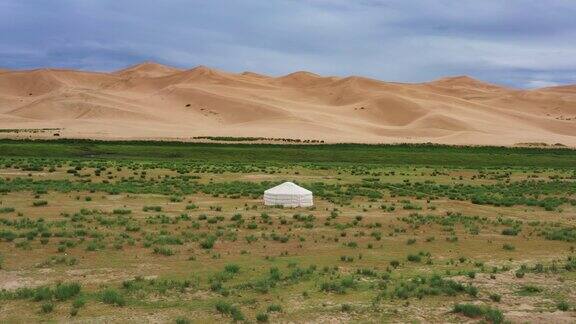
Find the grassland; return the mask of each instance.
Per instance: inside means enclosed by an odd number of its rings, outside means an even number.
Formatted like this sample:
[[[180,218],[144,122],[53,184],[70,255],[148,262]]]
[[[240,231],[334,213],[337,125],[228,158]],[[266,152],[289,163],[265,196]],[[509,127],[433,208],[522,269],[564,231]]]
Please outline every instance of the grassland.
[[[71,141],[16,141],[0,140],[0,322],[73,321],[127,322],[326,322],[454,322],[473,321],[504,322],[571,322],[576,314],[576,152],[568,149],[548,149],[414,145],[386,146],[356,145],[266,145]],[[314,191],[315,207],[304,209],[267,208],[261,204],[262,191],[271,186],[290,179]]]

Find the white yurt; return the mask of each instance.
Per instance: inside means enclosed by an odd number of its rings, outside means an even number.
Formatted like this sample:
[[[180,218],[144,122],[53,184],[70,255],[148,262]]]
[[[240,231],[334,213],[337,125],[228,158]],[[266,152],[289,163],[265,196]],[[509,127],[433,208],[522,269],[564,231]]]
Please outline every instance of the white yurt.
[[[284,182],[284,183],[269,189],[264,192],[264,201],[265,205],[272,206],[295,207],[306,207],[313,206],[313,193],[310,191],[291,182]]]

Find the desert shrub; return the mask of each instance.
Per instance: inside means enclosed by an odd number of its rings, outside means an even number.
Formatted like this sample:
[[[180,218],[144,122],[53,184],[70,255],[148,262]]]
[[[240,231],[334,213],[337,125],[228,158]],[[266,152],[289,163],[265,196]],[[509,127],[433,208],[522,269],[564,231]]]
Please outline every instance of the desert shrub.
[[[235,274],[239,273],[240,269],[240,267],[238,265],[234,264],[229,264],[225,266],[224,271],[231,274]]]
[[[346,293],[347,288],[352,288],[356,286],[356,282],[353,277],[349,276],[336,281],[325,282],[321,284],[320,289],[321,291],[342,294]]]
[[[166,234],[162,234],[164,235],[159,235],[154,241],[155,244],[166,245],[182,245],[183,241],[179,238],[178,237]]]
[[[33,300],[36,301],[51,300],[53,296],[53,291],[48,287],[39,287],[34,290],[33,295]]]
[[[459,313],[467,317],[473,318],[477,318],[482,317],[486,320],[494,324],[499,324],[504,322],[504,315],[500,310],[486,306],[482,306],[473,304],[456,304],[453,309],[453,313]]]
[[[501,300],[501,295],[494,293],[492,294],[490,294],[489,297],[492,301],[496,302],[500,302]]]
[[[80,298],[75,299],[72,304],[72,307],[77,309],[80,308],[84,307],[86,303],[85,299],[80,297]]]
[[[104,243],[98,240],[92,240],[87,244],[86,249],[88,251],[95,251],[104,249],[105,247]]]
[[[503,245],[503,249],[507,251],[511,251],[515,250],[515,247],[513,245],[506,243]]]
[[[41,309],[42,313],[49,313],[53,312],[54,308],[54,304],[50,302],[46,302],[41,305]]]
[[[518,293],[522,295],[527,295],[534,294],[542,292],[542,288],[536,286],[530,285],[526,285],[521,287],[520,288],[518,292]]]
[[[270,304],[267,308],[267,312],[280,312],[282,311],[282,307],[280,305],[276,304]]]
[[[341,307],[341,311],[344,312],[351,312],[352,310],[352,306],[349,304],[342,304]]]
[[[109,288],[104,290],[101,294],[100,298],[103,303],[115,306],[125,306],[126,302],[124,298],[119,292],[112,288]]]
[[[45,206],[49,204],[48,203],[46,200],[37,200],[35,201],[31,204],[35,207]]]
[[[264,313],[259,313],[256,315],[256,319],[258,323],[259,322],[263,323],[268,322],[269,318],[268,314]]]
[[[554,240],[570,242],[576,242],[576,227],[571,227],[569,228],[556,228],[549,230],[546,231],[544,237],[549,240]]]
[[[218,301],[215,306],[216,310],[220,313],[224,315],[230,315],[234,321],[239,321],[244,320],[244,316],[240,310],[235,306],[231,304],[224,301]]]
[[[144,206],[143,209],[143,211],[147,212],[148,211],[153,211],[158,212],[162,211],[162,207],[160,206]]]
[[[435,296],[439,295],[454,296],[458,294],[466,293],[472,296],[476,296],[478,292],[477,288],[471,285],[464,285],[455,281],[441,278],[439,275],[435,275],[428,277],[418,276],[410,280],[402,281],[388,293],[392,299],[393,298],[406,299],[412,297],[422,298],[425,296]]]
[[[411,262],[421,262],[421,256],[416,254],[410,254],[407,256],[407,260]]]
[[[125,231],[132,232],[136,232],[140,231],[140,226],[138,224],[132,223],[126,224]]]
[[[257,241],[258,239],[257,237],[251,234],[252,235],[245,236],[245,240],[250,244]]]
[[[210,235],[207,237],[202,241],[200,243],[201,248],[206,249],[212,249],[217,239],[217,237],[212,235]]]
[[[570,305],[565,301],[561,301],[556,305],[558,310],[563,311],[568,311],[570,309]]]
[[[154,247],[154,254],[158,254],[166,256],[171,256],[175,254],[175,253],[171,248],[163,246],[159,246],[161,247]]]
[[[515,236],[520,232],[520,229],[518,228],[507,228],[503,230],[502,231],[502,235]]]
[[[178,324],[190,324],[192,323],[188,318],[184,317],[178,317],[177,319],[176,317],[175,323]]]
[[[54,290],[54,296],[57,300],[62,301],[67,300],[78,295],[81,291],[81,287],[79,283],[74,282],[72,283],[62,283],[57,285]]]

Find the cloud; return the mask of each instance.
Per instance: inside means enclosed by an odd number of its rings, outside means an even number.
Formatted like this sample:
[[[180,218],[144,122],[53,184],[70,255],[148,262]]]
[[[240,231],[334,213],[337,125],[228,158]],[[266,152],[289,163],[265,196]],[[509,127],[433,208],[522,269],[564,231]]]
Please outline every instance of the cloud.
[[[576,19],[576,2],[569,0],[536,1],[532,0],[439,0],[435,1],[417,0],[305,0],[248,0],[202,1],[167,0],[162,2],[143,0],[70,0],[32,1],[4,0],[0,4],[0,30],[7,31],[0,34],[0,64],[10,68],[31,68],[48,66],[110,71],[144,60],[153,60],[186,68],[201,64],[237,72],[248,70],[277,75],[303,70],[332,75],[364,75],[390,81],[419,82],[450,75],[467,74],[488,81],[519,87],[530,87],[533,81],[563,84],[576,82]]]

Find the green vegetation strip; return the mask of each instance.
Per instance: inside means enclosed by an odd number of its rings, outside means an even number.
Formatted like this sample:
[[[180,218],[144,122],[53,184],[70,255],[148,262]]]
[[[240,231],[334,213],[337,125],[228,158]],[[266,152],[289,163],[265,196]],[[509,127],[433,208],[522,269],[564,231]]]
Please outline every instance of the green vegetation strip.
[[[190,161],[235,162],[251,163],[259,162],[294,163],[306,162],[313,163],[357,163],[387,165],[437,165],[467,167],[514,166],[528,167],[533,166],[571,168],[576,165],[576,150],[561,148],[546,149],[538,148],[472,147],[425,144],[379,145],[351,144],[315,145],[227,144],[168,142],[126,141],[110,142],[100,141],[61,139],[63,140],[0,140],[0,153],[2,157],[34,157],[69,158],[93,158],[122,159],[126,158],[142,160],[159,159],[184,159]]]

